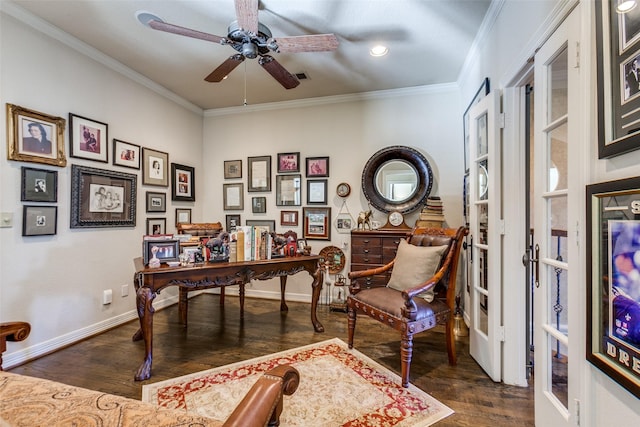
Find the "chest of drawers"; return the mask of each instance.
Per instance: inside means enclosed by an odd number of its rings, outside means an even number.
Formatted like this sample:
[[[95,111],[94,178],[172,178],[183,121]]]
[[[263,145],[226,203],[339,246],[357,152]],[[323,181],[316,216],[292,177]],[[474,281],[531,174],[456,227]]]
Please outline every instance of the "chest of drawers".
[[[411,230],[387,231],[380,230],[366,231],[355,230],[351,232],[351,271],[359,271],[383,266],[395,258],[397,247],[401,239],[405,239],[408,234]],[[361,288],[385,286],[389,278],[390,273],[359,279]]]

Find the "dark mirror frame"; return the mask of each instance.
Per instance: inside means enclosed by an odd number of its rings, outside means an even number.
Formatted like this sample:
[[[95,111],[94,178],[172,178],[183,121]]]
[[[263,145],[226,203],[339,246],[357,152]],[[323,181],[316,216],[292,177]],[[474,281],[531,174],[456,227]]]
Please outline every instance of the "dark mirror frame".
[[[414,211],[422,206],[430,193],[433,182],[433,175],[431,167],[426,158],[419,152],[412,148],[404,146],[391,146],[380,150],[373,155],[367,162],[363,170],[362,177],[362,188],[365,196],[372,206],[381,211],[387,213],[393,211],[399,211],[403,213],[408,213]],[[382,195],[378,190],[375,184],[376,175],[380,167],[390,160],[403,160],[412,165],[417,172],[418,176],[417,189],[410,199],[399,202],[393,202]]]

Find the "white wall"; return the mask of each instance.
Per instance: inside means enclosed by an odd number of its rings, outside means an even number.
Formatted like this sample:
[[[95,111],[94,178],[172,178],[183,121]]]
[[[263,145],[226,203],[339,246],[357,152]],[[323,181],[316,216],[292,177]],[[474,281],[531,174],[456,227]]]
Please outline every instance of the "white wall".
[[[207,218],[224,221],[225,215],[240,213],[243,225],[246,219],[275,219],[278,232],[293,228],[302,238],[302,227],[280,227],[280,210],[293,210],[275,206],[276,153],[299,151],[302,166],[306,157],[330,156],[330,176],[328,180],[328,198],[333,220],[341,208],[343,203],[334,190],[339,183],[345,181],[351,185],[353,191],[347,200],[348,211],[356,218],[360,211],[367,209],[367,202],[361,190],[361,173],[368,159],[381,148],[394,145],[403,145],[417,149],[427,158],[434,172],[434,184],[431,194],[442,196],[447,223],[451,226],[462,225],[462,139],[460,103],[457,88],[452,85],[431,87],[422,87],[404,91],[386,92],[359,97],[339,97],[245,109],[241,108],[205,112],[203,159],[207,167],[205,180],[209,185],[203,208]],[[224,211],[222,207],[223,160],[243,159],[244,211]],[[272,155],[272,191],[268,193],[247,193],[247,157]],[[309,300],[311,292],[309,277],[303,274],[290,277],[288,288],[290,298]],[[328,245],[342,247],[350,242],[350,234],[338,234],[332,223],[331,241],[309,240],[315,254]],[[267,213],[258,215],[250,213],[252,196],[267,196]],[[279,291],[275,282],[248,289],[247,294]],[[306,183],[303,166],[303,185],[302,206],[294,208],[302,214],[302,209],[306,204]],[[374,209],[374,219],[384,224],[386,216]],[[407,223],[414,226],[418,211],[409,216]],[[348,261],[351,252],[348,247],[344,250]],[[349,272],[348,262],[342,274]]]
[[[168,232],[173,232],[175,207],[192,207],[194,221],[201,219],[200,210],[192,203],[172,203],[170,188],[142,186],[141,171],[112,165],[109,151],[109,164],[68,157],[68,132],[65,131],[65,148],[69,162],[65,168],[0,159],[0,211],[13,213],[14,225],[10,228],[0,228],[0,321],[21,320],[31,322],[32,333],[25,342],[12,344],[5,358],[5,366],[11,366],[12,361],[32,357],[114,325],[124,320],[137,318],[133,285],[133,258],[141,255],[141,238],[146,228],[145,191],[158,191],[167,193],[167,212],[153,217],[166,217]],[[201,172],[202,114],[173,102],[124,75],[3,13],[0,17],[1,56],[0,87],[2,110],[0,121],[0,135],[6,135],[5,103],[12,103],[33,110],[68,119],[69,112],[108,124],[109,150],[114,138],[169,153],[169,161],[192,166],[196,169],[196,200],[202,199],[205,193]],[[70,229],[70,207],[71,163],[134,174],[138,176],[136,223],[135,228]],[[20,202],[21,166],[58,171],[58,211],[57,232],[56,236],[22,237],[22,207],[30,202]],[[106,289],[113,289],[113,304],[102,306],[102,292]],[[129,285],[129,296],[121,297],[121,287],[124,283]],[[155,306],[162,305],[161,299],[172,297],[172,291],[160,295]],[[175,141],[181,142],[178,150]]]

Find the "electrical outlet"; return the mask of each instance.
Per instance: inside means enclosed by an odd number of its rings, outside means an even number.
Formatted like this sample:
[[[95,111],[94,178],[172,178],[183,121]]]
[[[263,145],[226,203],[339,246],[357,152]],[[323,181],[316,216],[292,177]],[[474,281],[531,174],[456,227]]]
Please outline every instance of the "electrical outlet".
[[[121,296],[123,297],[127,297],[129,293],[129,288],[128,290],[129,285],[127,284],[123,285],[122,284],[121,291]]]
[[[0,227],[3,228],[9,228],[13,226],[13,213],[11,212],[4,212],[0,213]]]
[[[112,290],[110,289],[103,291],[103,305],[107,305],[112,303]]]

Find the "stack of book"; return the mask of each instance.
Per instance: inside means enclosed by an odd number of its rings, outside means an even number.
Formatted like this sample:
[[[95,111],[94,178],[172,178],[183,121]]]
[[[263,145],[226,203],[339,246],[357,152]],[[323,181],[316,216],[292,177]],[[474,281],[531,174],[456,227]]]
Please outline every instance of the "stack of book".
[[[433,227],[442,228],[444,225],[445,218],[443,214],[443,206],[440,197],[432,197],[427,199],[427,202],[420,214],[419,218],[416,222],[416,226],[421,227]]]
[[[236,229],[236,261],[245,261],[266,260],[271,259],[272,253],[271,249],[272,243],[272,237],[269,232],[268,228],[256,226],[238,226]]]

